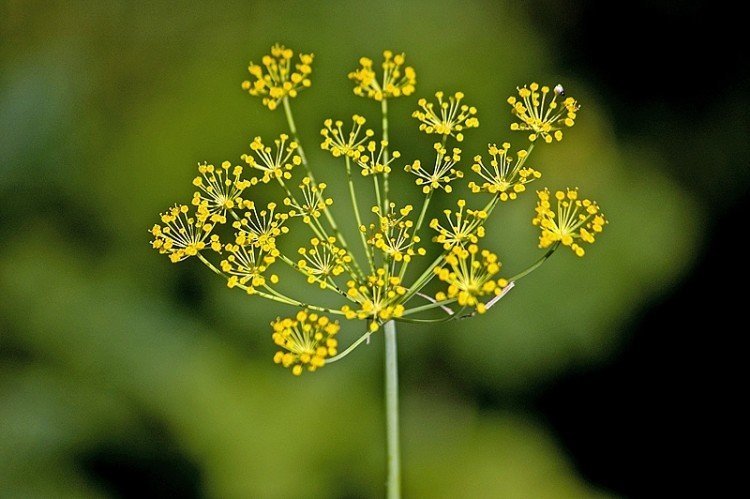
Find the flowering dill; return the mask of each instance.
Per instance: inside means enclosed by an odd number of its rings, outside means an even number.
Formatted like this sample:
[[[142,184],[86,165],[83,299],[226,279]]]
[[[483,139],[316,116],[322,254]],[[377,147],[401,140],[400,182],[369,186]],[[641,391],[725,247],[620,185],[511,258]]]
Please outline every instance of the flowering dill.
[[[479,239],[485,235],[485,229],[483,225],[488,216],[487,212],[483,210],[477,210],[465,209],[466,203],[463,199],[457,201],[458,210],[454,212],[446,209],[444,213],[447,223],[441,224],[437,218],[431,220],[430,227],[439,233],[434,240],[438,243],[442,245],[445,250],[449,250],[457,246],[463,246],[470,243],[474,244],[478,243]]]
[[[389,159],[386,159],[387,154],[384,153],[388,150],[388,141],[382,140],[379,145],[374,141],[370,141],[360,155],[356,158],[357,164],[361,169],[361,174],[365,176],[391,172],[390,164],[401,156],[399,151],[392,151]]]
[[[439,279],[449,285],[447,291],[437,293],[436,297],[438,301],[454,298],[461,307],[474,307],[478,313],[483,313],[487,310],[485,303],[481,302],[480,298],[487,295],[499,295],[508,283],[506,279],[493,279],[500,271],[501,265],[497,256],[487,250],[480,250],[476,244],[471,244],[467,247],[459,246],[454,246],[449,255],[445,257],[445,266],[433,270]]]
[[[327,151],[324,174],[339,177],[348,184],[348,200],[331,196],[326,182],[317,180],[297,132],[291,101],[311,85],[313,54],[300,54],[295,61],[293,50],[277,44],[257,63],[247,67],[251,77],[241,87],[271,111],[282,105],[288,129],[270,142],[255,136],[248,152],[240,157],[248,167],[200,163],[191,205],[178,203],[161,215],[161,222],[150,228],[152,247],[175,263],[194,257],[233,288],[280,307],[295,308],[296,314],[271,321],[271,339],[277,348],[272,361],[298,376],[344,358],[382,328],[386,349],[386,401],[389,465],[388,497],[399,497],[396,326],[397,322],[434,323],[463,320],[488,311],[522,278],[539,268],[561,246],[568,246],[577,256],[584,256],[583,244],[593,244],[607,222],[597,203],[579,197],[577,188],[554,192],[554,201],[547,188],[537,191],[538,200],[532,224],[540,229],[538,246],[547,252],[513,277],[501,277],[502,264],[496,254],[482,246],[488,220],[503,202],[517,199],[529,183],[541,178],[541,171],[526,165],[536,145],[563,140],[563,129],[574,126],[579,106],[573,98],[565,96],[562,86],[522,85],[508,101],[515,119],[510,130],[528,132],[529,145],[512,153],[509,142],[498,141],[488,144],[489,159],[474,153],[471,167],[462,166],[460,145],[467,130],[479,127],[476,108],[463,103],[464,93],[435,93],[437,103],[421,98],[411,116],[419,121],[418,130],[438,137],[433,156],[403,163],[389,136],[388,100],[412,95],[416,90],[416,74],[402,53],[385,50],[378,69],[370,58],[360,57],[358,68],[348,74],[355,94],[379,102],[380,126],[366,128],[365,112],[353,115],[351,126],[340,120],[323,120],[321,149]],[[452,195],[457,185],[488,198],[482,207],[469,208],[463,198],[437,218],[429,215],[433,198]],[[411,199],[398,199],[390,189],[389,174],[412,175],[421,190]],[[361,335],[339,353],[340,323],[329,316],[358,322]],[[301,286],[284,278],[283,292],[274,266],[285,266]],[[344,234],[355,232],[361,248],[348,243]],[[318,299],[299,289],[306,286],[325,297]],[[365,194],[357,183],[371,183],[371,195]],[[471,180],[463,185],[465,170],[471,170]],[[367,221],[362,218],[362,206],[369,207]],[[349,223],[349,232],[338,225],[341,220]]]
[[[422,166],[421,161],[417,160],[405,167],[405,171],[413,174],[417,176],[416,184],[422,187],[423,193],[428,193],[433,190],[442,189],[447,193],[452,193],[452,188],[449,184],[454,180],[459,179],[463,177],[463,172],[454,166],[461,160],[461,150],[453,147],[451,155],[441,143],[435,143],[434,148],[436,152],[436,158],[431,171],[429,171]]]
[[[362,282],[351,280],[347,282],[347,294],[360,308],[353,308],[347,304],[342,307],[342,311],[347,319],[369,320],[369,330],[374,331],[378,329],[380,324],[402,316],[405,308],[400,301],[407,294],[407,289],[402,285],[399,277],[391,275],[386,268],[379,268]]]
[[[281,45],[277,44],[271,48],[271,54],[263,57],[261,61],[262,65],[250,63],[248,70],[254,81],[246,80],[242,82],[242,89],[248,91],[251,96],[261,96],[263,104],[271,110],[275,109],[285,96],[295,98],[300,90],[311,86],[310,75],[312,71],[313,54],[300,54],[298,63],[292,68],[293,51]]]
[[[384,60],[382,64],[383,73],[380,82],[373,67],[373,61],[366,57],[359,58],[360,67],[348,74],[349,78],[357,83],[353,90],[356,95],[368,97],[378,101],[394,97],[409,96],[415,91],[416,79],[416,74],[413,68],[405,65],[405,54],[395,54],[387,49],[383,54]]]
[[[349,269],[349,265],[352,260],[351,256],[344,248],[339,248],[336,244],[336,238],[331,236],[324,240],[313,238],[310,241],[310,247],[305,247],[299,248],[298,252],[302,257],[297,264],[299,269],[307,275],[307,283],[318,283],[320,287],[324,289],[329,286],[336,286],[333,279]]]
[[[477,112],[477,108],[460,103],[464,96],[463,92],[457,92],[446,101],[443,100],[444,93],[438,91],[435,95],[438,100],[437,111],[434,104],[424,99],[419,99],[418,104],[422,109],[413,112],[412,117],[416,118],[422,122],[419,126],[420,130],[428,134],[436,134],[446,136],[454,136],[458,142],[462,142],[464,137],[462,131],[469,128],[475,128],[479,126],[479,121],[475,116]]]
[[[557,203],[557,211],[553,210],[550,201],[550,192],[546,189],[538,192],[539,199],[536,210],[536,215],[532,221],[533,225],[540,227],[539,248],[548,248],[554,243],[559,242],[568,247],[578,256],[584,256],[585,250],[578,242],[593,244],[598,233],[602,232],[604,226],[607,222],[596,203],[588,199],[579,199],[577,188],[554,192]]]
[[[274,355],[274,362],[290,369],[294,375],[299,376],[305,368],[311,372],[325,365],[326,358],[336,354],[338,342],[335,337],[340,328],[338,321],[331,321],[328,317],[302,310],[293,318],[278,318],[271,323],[273,331],[272,338],[275,344],[283,348]]]
[[[287,191],[288,197],[284,197],[283,204],[291,208],[287,215],[290,217],[301,217],[306,224],[311,222],[311,220],[319,218],[324,211],[333,203],[333,199],[324,197],[324,192],[327,186],[325,183],[316,184],[310,177],[304,177],[301,184],[298,186],[302,196],[301,200],[294,196],[291,192]]]
[[[300,165],[302,161],[301,156],[294,153],[298,148],[297,142],[293,141],[287,143],[289,136],[285,134],[281,134],[278,139],[274,140],[274,148],[265,145],[260,137],[255,137],[250,146],[251,150],[253,154],[244,154],[241,158],[251,167],[264,173],[260,180],[266,184],[273,179],[292,179],[292,174],[291,170],[296,166]]]
[[[220,220],[225,221],[226,212],[242,202],[241,196],[244,190],[253,184],[257,179],[248,180],[240,178],[244,169],[240,166],[232,167],[229,161],[224,161],[219,169],[205,163],[198,165],[199,175],[194,178],[193,183],[199,190],[194,193],[192,204],[196,206],[204,205],[210,215],[218,215]],[[232,168],[232,174],[228,172]]]
[[[408,261],[415,255],[425,255],[425,249],[413,247],[421,240],[418,236],[413,236],[414,222],[407,218],[414,208],[410,204],[397,211],[394,203],[390,203],[387,212],[383,213],[378,205],[371,209],[378,217],[378,224],[370,224],[368,243],[383,253],[386,259],[391,259],[395,262]]]
[[[353,124],[351,129],[347,134],[342,130],[343,122],[340,120],[334,121],[330,119],[325,120],[324,127],[321,131],[324,140],[321,144],[321,148],[328,151],[335,157],[345,156],[356,160],[365,150],[364,142],[375,134],[371,129],[366,129],[362,137],[360,137],[360,132],[367,119],[363,117],[355,114],[352,119]]]
[[[507,102],[512,106],[513,113],[520,121],[510,125],[512,130],[530,131],[529,139],[532,143],[540,136],[546,143],[550,143],[554,140],[561,141],[563,136],[562,126],[570,127],[574,125],[579,105],[572,97],[566,97],[560,104],[557,99],[564,95],[563,87],[558,85],[553,89],[551,98],[549,86],[541,86],[537,83],[531,83],[527,88],[526,84],[518,89],[520,100],[513,96],[508,98]]]
[[[209,236],[213,228],[212,223],[206,221],[208,212],[204,205],[200,205],[198,213],[190,216],[190,207],[184,205],[176,205],[161,215],[162,226],[157,224],[150,230],[153,236],[152,247],[162,254],[167,254],[171,261],[175,263],[196,255],[210,245],[213,249],[217,249],[218,235]]]
[[[536,144],[562,140],[562,129],[573,126],[579,105],[558,86],[553,89],[533,83],[518,88],[518,96],[508,98],[515,120],[510,129],[529,132],[530,145],[511,154],[510,143],[488,144],[488,160],[477,154],[469,167],[461,165],[462,150],[457,147],[467,130],[479,127],[476,108],[464,103],[464,93],[435,93],[436,102],[419,99],[411,116],[419,121],[419,131],[440,137],[434,144],[434,156],[404,164],[388,138],[388,99],[413,95],[417,76],[403,54],[385,50],[380,67],[364,56],[349,77],[354,83],[354,93],[380,102],[381,124],[369,129],[363,113],[353,115],[351,124],[332,119],[323,120],[321,149],[328,152],[324,173],[328,176],[339,176],[348,183],[348,200],[337,198],[336,206],[325,181],[317,181],[297,133],[290,100],[311,85],[312,55],[300,54],[295,61],[293,50],[275,44],[268,55],[248,68],[252,78],[241,85],[250,95],[261,97],[263,105],[272,110],[283,104],[289,130],[269,142],[255,136],[247,153],[240,156],[246,166],[199,164],[191,206],[179,203],[161,215],[161,222],[151,228],[152,247],[176,263],[194,256],[225,281],[226,285],[283,307],[296,307],[297,315],[272,321],[272,341],[280,347],[273,360],[298,375],[344,357],[384,324],[387,333],[391,321],[432,322],[464,319],[463,309],[484,314],[519,279],[539,267],[560,244],[583,256],[583,243],[592,244],[607,222],[594,201],[579,199],[577,189],[555,192],[555,208],[548,189],[540,190],[533,225],[540,227],[539,247],[548,251],[540,260],[510,279],[500,277],[501,264],[496,254],[480,246],[487,231],[485,225],[501,202],[517,199],[528,183],[540,179],[540,171],[526,164]],[[433,196],[451,196],[456,184],[489,197],[482,207],[469,208],[464,198],[435,218],[429,214]],[[389,187],[389,174],[399,174],[402,167],[423,191],[412,199],[396,199]],[[329,315],[363,323],[363,335],[339,355],[336,336],[341,326]],[[291,283],[289,295],[281,290],[274,266],[286,265],[302,284],[328,296],[317,302]],[[347,242],[338,221],[347,221],[357,234],[359,249]],[[364,182],[371,183],[372,194],[368,197],[355,182]],[[301,248],[285,238],[292,232],[305,243]],[[472,178],[466,185],[462,181],[468,169]],[[455,303],[462,310],[454,312],[450,305]],[[369,204],[360,204],[360,194]]]
[[[471,180],[468,186],[474,193],[483,192],[498,194],[501,201],[516,199],[518,194],[525,191],[525,184],[541,177],[541,173],[529,167],[524,166],[528,154],[527,150],[520,150],[516,153],[517,160],[509,155],[510,144],[506,142],[499,149],[495,144],[489,145],[488,152],[492,158],[488,166],[484,164],[481,154],[474,157],[474,163],[471,168],[473,172],[477,173],[484,181],[481,185]]]
[[[275,261],[280,252],[276,249],[266,250],[258,246],[243,244],[235,244],[227,243],[224,248],[229,254],[220,264],[223,272],[228,275],[227,286],[231,288],[238,286],[249,294],[253,294],[260,288],[266,286],[266,271]],[[268,279],[273,283],[278,282],[278,277],[272,274]]]
[[[276,212],[276,203],[268,203],[266,209],[258,210],[254,202],[250,201],[245,201],[243,208],[246,210],[242,218],[238,218],[232,225],[237,230],[236,235],[235,242],[240,245],[250,245],[260,248],[266,252],[270,252],[276,249],[276,238],[282,234],[286,234],[289,230],[284,224],[289,217],[288,213],[280,213]]]

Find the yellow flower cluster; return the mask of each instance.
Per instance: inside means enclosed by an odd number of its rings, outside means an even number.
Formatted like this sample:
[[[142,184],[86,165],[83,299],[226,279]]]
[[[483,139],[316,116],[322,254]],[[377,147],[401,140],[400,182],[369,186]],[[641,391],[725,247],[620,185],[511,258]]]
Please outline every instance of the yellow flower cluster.
[[[246,91],[253,96],[261,96],[263,104],[271,110],[276,109],[279,103],[286,97],[294,98],[300,90],[311,86],[310,75],[312,71],[313,54],[300,54],[298,63],[292,68],[293,51],[281,45],[277,44],[271,48],[271,54],[263,57],[261,61],[262,65],[250,63],[248,70],[254,81],[246,80],[242,82],[242,89]]]
[[[387,268],[378,268],[375,273],[369,275],[363,283],[352,280],[347,282],[347,296],[353,300],[360,308],[355,309],[348,305],[343,306],[341,310],[347,319],[353,319],[366,320],[370,322],[369,330],[375,332],[381,324],[391,319],[401,317],[405,309],[404,305],[399,301],[407,294],[407,289],[401,285],[400,277],[391,275]]]
[[[387,259],[391,259],[395,262],[409,262],[414,255],[423,255],[427,252],[422,248],[414,248],[415,244],[419,243],[420,237],[412,235],[414,223],[407,218],[414,208],[409,204],[397,211],[394,203],[390,202],[388,211],[383,213],[379,206],[374,206],[371,211],[378,216],[378,224],[370,224],[369,229],[369,237],[367,242],[385,255]]]
[[[515,161],[509,154],[510,144],[505,142],[500,149],[494,144],[490,145],[488,151],[492,158],[488,167],[484,164],[481,155],[475,156],[471,170],[476,173],[485,181],[480,185],[473,181],[468,184],[473,193],[486,192],[499,195],[499,200],[504,201],[516,199],[518,194],[526,190],[525,184],[541,177],[541,173],[529,167],[523,167],[529,152],[525,150],[519,150]]]
[[[234,221],[232,225],[237,231],[235,241],[239,245],[249,245],[257,247],[268,253],[277,249],[276,238],[282,234],[288,233],[289,229],[285,224],[289,217],[287,213],[276,213],[276,203],[268,203],[266,209],[258,210],[254,202],[246,200],[241,206],[246,210],[243,216]]]
[[[267,251],[259,246],[244,244],[235,244],[227,243],[223,248],[230,254],[220,264],[222,271],[228,276],[227,283],[228,288],[239,287],[249,294],[254,294],[258,289],[266,285],[266,279],[264,275],[269,266],[275,262],[279,254],[279,250],[275,248]],[[271,275],[269,279],[271,283],[277,283],[279,278],[275,275]]]
[[[313,220],[318,218],[333,202],[332,198],[326,198],[323,194],[328,185],[324,183],[316,183],[309,177],[304,177],[301,184],[298,186],[303,198],[299,199],[287,191],[288,197],[284,198],[284,205],[292,209],[288,212],[288,217],[301,217],[304,223],[308,224]]]
[[[308,275],[307,279],[308,283],[317,283],[323,290],[330,286],[336,286],[332,279],[347,271],[351,272],[349,268],[352,258],[346,250],[337,246],[335,237],[331,236],[324,240],[313,238],[310,241],[310,248],[300,247],[298,252],[302,257],[297,263],[298,267]]]
[[[488,216],[487,212],[483,210],[477,210],[465,209],[466,201],[462,199],[457,201],[458,210],[454,212],[450,210],[444,210],[444,214],[447,221],[446,225],[440,224],[439,219],[432,219],[430,223],[430,227],[439,233],[434,240],[438,243],[442,245],[445,250],[450,250],[457,246],[463,246],[467,244],[476,244],[485,234],[485,229],[483,225]]]
[[[402,163],[400,153],[393,149],[388,130],[388,99],[414,94],[417,75],[412,67],[405,65],[405,55],[385,50],[379,72],[370,58],[360,58],[360,66],[350,74],[355,94],[381,102],[379,125],[369,129],[362,114],[353,115],[351,124],[328,118],[323,123],[321,148],[343,164],[342,170],[327,170],[348,183],[349,202],[335,204],[357,230],[359,251],[346,241],[347,230],[338,226],[327,184],[316,179],[296,131],[290,99],[309,86],[313,56],[301,53],[295,62],[293,50],[274,44],[270,53],[248,68],[252,78],[241,85],[271,110],[283,103],[289,131],[270,141],[255,136],[247,153],[240,156],[246,165],[199,163],[191,206],[178,203],[161,215],[161,222],[151,227],[152,247],[175,263],[195,256],[231,288],[238,288],[257,297],[300,309],[296,316],[274,320],[272,338],[280,348],[273,360],[298,375],[304,370],[313,371],[344,356],[387,321],[429,322],[462,319],[464,307],[483,313],[500,299],[510,283],[500,277],[501,264],[496,254],[480,247],[488,218],[502,202],[516,199],[541,173],[526,164],[536,144],[562,140],[563,129],[574,125],[579,106],[575,100],[565,96],[561,85],[551,88],[533,83],[518,88],[518,96],[507,99],[516,119],[510,129],[528,132],[531,144],[512,153],[508,141],[488,144],[489,159],[477,154],[470,168],[461,167],[462,150],[457,147],[467,130],[479,127],[476,108],[464,103],[464,94],[436,92],[433,102],[421,98],[411,116],[419,121],[419,131],[438,139],[434,144],[434,161],[414,158]],[[555,209],[549,190],[540,190],[533,225],[540,227],[539,247],[548,250],[542,258],[512,279],[516,281],[540,266],[561,244],[580,256],[584,255],[583,243],[592,244],[607,222],[596,203],[579,197],[577,189],[555,192]],[[280,265],[340,301],[325,305],[282,293],[271,265]],[[469,168],[476,177],[462,187],[489,198],[481,208],[471,209],[463,198],[436,218],[429,215],[439,191],[450,195]],[[339,324],[327,316],[338,316],[366,322],[366,333],[341,354],[337,355]],[[394,187],[395,174],[403,167],[421,189],[416,202],[401,202],[402,186]],[[429,254],[422,241],[434,243],[434,259],[413,276],[408,272]],[[285,235],[293,230],[305,244],[294,253],[285,248]],[[373,218],[363,222],[358,198],[365,200]],[[358,183],[372,183],[370,195],[359,193]],[[426,300],[415,307],[412,300]],[[462,311],[452,311],[454,302]],[[352,175],[353,166],[361,175]]]
[[[447,150],[441,143],[435,143],[434,148],[437,155],[431,172],[422,167],[421,163],[418,159],[411,164],[405,166],[405,171],[413,174],[417,176],[416,184],[422,187],[423,192],[426,194],[433,190],[442,189],[447,193],[452,193],[452,186],[448,185],[454,180],[463,178],[463,172],[454,166],[461,160],[461,150],[454,147],[450,155]]]
[[[436,299],[440,301],[455,298],[460,306],[474,307],[478,313],[484,313],[487,306],[478,299],[484,296],[491,295],[499,295],[508,283],[505,279],[497,279],[493,277],[499,273],[501,265],[496,255],[486,250],[480,250],[476,244],[471,244],[466,248],[456,245],[445,259],[446,266],[434,269],[435,273],[440,280],[449,284],[447,292],[437,294]]]
[[[295,376],[300,376],[305,368],[311,372],[325,365],[327,357],[336,355],[338,344],[336,336],[340,328],[338,321],[331,321],[328,317],[303,310],[298,312],[294,318],[278,318],[270,324],[273,330],[272,337],[274,343],[283,348],[274,355],[275,363],[291,369]]]
[[[390,158],[386,159],[385,151],[388,151],[388,141],[381,140],[379,149],[376,141],[370,141],[361,155],[357,157],[357,163],[361,170],[362,176],[374,175],[391,172],[390,164],[401,156],[399,151],[391,151]]]
[[[340,120],[334,121],[330,119],[325,120],[324,127],[321,131],[324,140],[321,144],[321,148],[330,152],[334,157],[338,157],[342,156],[357,160],[365,150],[364,143],[375,134],[372,129],[366,129],[363,138],[359,136],[363,125],[366,123],[366,118],[355,114],[352,119],[353,123],[350,131],[347,135],[342,129],[343,121]]]
[[[607,222],[596,203],[588,199],[579,199],[578,188],[555,192],[555,198],[557,202],[557,210],[553,212],[550,201],[550,192],[546,189],[537,192],[539,200],[536,209],[536,215],[532,221],[533,225],[540,227],[539,248],[547,248],[557,242],[569,247],[579,257],[584,256],[585,252],[584,248],[580,246],[579,241],[591,244],[595,243],[595,235],[602,232],[604,226]]]
[[[476,107],[461,104],[464,94],[460,91],[449,97],[447,102],[443,100],[444,94],[442,91],[435,94],[438,101],[438,111],[436,112],[434,103],[428,102],[423,98],[418,100],[418,104],[422,109],[413,112],[412,117],[416,118],[422,122],[418,128],[428,134],[437,134],[445,136],[454,136],[458,142],[462,142],[464,138],[462,131],[466,128],[475,128],[479,126],[479,121],[475,116],[477,112]]]
[[[285,134],[281,134],[278,139],[274,140],[274,148],[264,145],[261,137],[255,137],[249,147],[254,155],[244,154],[240,157],[251,167],[260,171],[263,175],[260,180],[264,183],[268,183],[269,181],[282,179],[287,180],[292,178],[292,169],[296,166],[300,165],[302,161],[301,156],[295,153],[299,147],[297,141],[290,141],[288,144],[289,136]]]
[[[382,64],[383,73],[382,80],[378,81],[376,73],[373,68],[373,61],[366,57],[359,58],[360,67],[349,73],[348,77],[356,83],[354,90],[355,95],[364,96],[379,101],[393,97],[408,96],[415,92],[416,74],[413,68],[405,65],[405,54],[398,54],[394,55],[392,51],[386,49],[383,53],[384,60]]]
[[[549,96],[551,89],[547,86],[541,86],[537,83],[531,83],[527,88],[526,84],[518,89],[520,100],[515,97],[509,97],[507,102],[512,106],[513,114],[521,121],[510,125],[512,130],[530,131],[529,140],[533,143],[540,136],[546,143],[550,143],[554,140],[561,141],[563,136],[562,126],[570,127],[574,125],[579,105],[572,97],[564,98],[561,104],[556,100],[564,95],[564,88],[559,84],[552,91],[553,96]]]
[[[257,182],[257,179],[245,180],[241,178],[243,171],[241,166],[232,167],[229,161],[224,161],[219,169],[212,165],[204,163],[199,165],[199,175],[194,178],[193,183],[199,190],[194,193],[192,204],[195,206],[204,205],[209,214],[219,216],[223,224],[226,220],[226,214],[228,210],[243,203],[241,196],[244,190]],[[229,171],[232,168],[231,179]]]
[[[217,251],[221,249],[217,235],[210,235],[214,225],[207,220],[209,215],[205,205],[200,204],[196,214],[190,215],[190,208],[186,205],[176,205],[160,216],[163,226],[155,224],[150,231],[154,238],[151,243],[153,248],[158,250],[162,254],[167,254],[171,261],[175,263],[196,255],[208,246]]]

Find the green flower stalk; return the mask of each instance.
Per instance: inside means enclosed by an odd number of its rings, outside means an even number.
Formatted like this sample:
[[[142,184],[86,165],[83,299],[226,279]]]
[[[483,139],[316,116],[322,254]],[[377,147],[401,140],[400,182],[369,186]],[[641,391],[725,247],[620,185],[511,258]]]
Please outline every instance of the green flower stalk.
[[[579,106],[559,85],[552,88],[533,83],[518,88],[518,97],[508,98],[515,120],[509,128],[528,133],[529,144],[522,149],[500,141],[488,145],[487,155],[475,154],[471,165],[465,167],[460,142],[479,125],[477,108],[463,103],[464,93],[435,93],[437,103],[421,98],[411,116],[419,120],[419,130],[435,137],[432,157],[402,161],[403,152],[393,150],[388,133],[388,100],[412,96],[416,89],[416,73],[403,54],[384,50],[381,65],[364,56],[349,77],[355,84],[354,94],[380,103],[380,130],[371,128],[362,112],[348,121],[335,116],[323,120],[321,149],[340,162],[348,184],[348,200],[339,208],[354,216],[359,243],[347,242],[335,218],[340,203],[328,195],[326,183],[317,180],[296,130],[291,101],[311,85],[313,54],[295,55],[293,50],[276,44],[260,63],[249,65],[250,78],[241,86],[271,111],[283,107],[289,129],[270,140],[255,136],[242,158],[243,166],[224,161],[219,168],[200,163],[192,203],[172,206],[151,229],[153,247],[176,263],[195,257],[226,282],[228,286],[297,311],[273,321],[271,339],[278,348],[272,360],[297,376],[318,370],[346,357],[383,327],[386,347],[386,407],[388,462],[388,498],[400,497],[397,349],[396,322],[435,323],[466,319],[489,311],[519,280],[541,266],[561,245],[583,257],[585,244],[593,244],[607,222],[596,202],[580,197],[577,188],[554,192],[540,189],[532,223],[540,229],[538,246],[546,253],[513,277],[504,277],[499,256],[482,246],[486,223],[499,205],[521,198],[529,183],[541,179],[541,169],[527,165],[536,144],[561,141],[564,129],[574,125]],[[285,291],[273,267],[288,265],[305,284],[340,301],[338,306],[323,305]],[[430,203],[435,196],[449,196],[469,177],[465,190],[477,199],[473,208],[466,199],[456,199],[456,210],[445,210],[442,217],[428,218]],[[361,324],[362,335],[340,352],[337,334],[348,321]],[[390,199],[389,182],[416,182],[412,199]],[[308,242],[302,248],[288,248],[284,236],[291,231],[302,232]],[[263,206],[252,200],[256,189],[275,190],[277,199]],[[363,206],[359,194],[366,183],[374,192],[375,206]]]

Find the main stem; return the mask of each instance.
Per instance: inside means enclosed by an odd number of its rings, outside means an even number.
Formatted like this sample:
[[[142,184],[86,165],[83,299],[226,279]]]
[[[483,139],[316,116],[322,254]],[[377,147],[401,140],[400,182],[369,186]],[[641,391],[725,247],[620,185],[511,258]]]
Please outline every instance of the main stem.
[[[387,439],[387,465],[388,469],[387,494],[387,499],[397,499],[401,498],[400,489],[400,454],[399,431],[398,384],[398,373],[396,327],[394,320],[384,324],[385,346],[385,396]]]

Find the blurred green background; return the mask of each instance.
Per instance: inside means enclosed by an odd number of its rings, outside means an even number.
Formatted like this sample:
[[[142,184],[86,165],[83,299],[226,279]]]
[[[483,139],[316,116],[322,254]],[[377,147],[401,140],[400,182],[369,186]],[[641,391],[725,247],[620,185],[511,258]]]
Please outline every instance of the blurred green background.
[[[377,122],[377,106],[353,95],[346,74],[363,54],[377,59],[384,48],[403,50],[418,73],[417,95],[392,102],[392,144],[408,158],[427,158],[431,145],[410,116],[418,97],[461,90],[479,110],[480,129],[466,133],[465,160],[490,143],[513,139],[506,99],[518,85],[533,80],[562,84],[583,105],[579,120],[562,144],[539,149],[534,158],[551,189],[574,185],[601,203],[611,223],[583,260],[561,252],[484,317],[443,327],[400,327],[404,493],[409,497],[599,497],[628,492],[582,475],[580,464],[533,400],[560,377],[617,361],[641,312],[674,288],[699,255],[714,196],[728,207],[747,183],[746,159],[737,178],[722,157],[747,150],[742,128],[715,119],[698,137],[687,136],[685,121],[657,103],[650,107],[621,91],[596,78],[597,61],[576,59],[569,38],[582,14],[568,2],[437,2],[60,2],[7,1],[0,3],[0,218],[0,497],[77,497],[158,495],[181,497],[380,497],[384,491],[385,468],[381,336],[335,365],[298,379],[274,365],[268,322],[289,311],[229,290],[195,260],[175,265],[149,248],[147,230],[168,205],[191,197],[196,163],[237,161],[255,135],[270,137],[286,127],[282,112],[271,113],[239,89],[249,60],[258,60],[274,42],[316,54],[312,87],[293,101],[299,129],[318,176],[329,183],[336,198],[343,199],[342,167],[317,148],[322,120],[360,113]],[[532,194],[504,207],[492,222],[484,245],[499,253],[509,274],[517,272],[537,257]],[[417,199],[417,189],[404,173],[396,189],[401,199]],[[345,344],[361,334],[355,323],[345,323],[340,337]],[[638,123],[622,124],[635,106],[641,114]],[[686,137],[695,141],[703,156],[680,144]],[[255,187],[258,201],[274,196]],[[443,198],[436,210],[455,201]],[[715,167],[700,162],[718,158]]]

